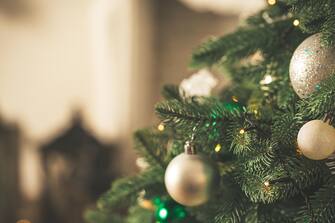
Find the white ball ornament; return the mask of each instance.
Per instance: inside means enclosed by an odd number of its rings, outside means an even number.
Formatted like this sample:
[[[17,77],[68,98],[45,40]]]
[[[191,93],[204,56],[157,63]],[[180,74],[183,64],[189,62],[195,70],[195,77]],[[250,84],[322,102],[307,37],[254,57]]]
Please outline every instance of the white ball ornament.
[[[290,66],[289,70],[291,83],[295,91],[299,96],[301,98],[305,98],[314,91],[316,90],[317,86],[321,81],[325,79],[331,75],[335,73],[335,47],[330,47],[322,46],[321,41],[321,34],[317,33],[309,37],[302,42],[297,48],[294,52],[290,62]]]
[[[180,84],[179,88],[180,94],[186,97],[201,96],[210,96],[211,94],[212,89],[217,85],[218,81],[213,75],[211,72],[206,69],[202,69],[188,78],[183,80]]]
[[[299,131],[297,139],[299,148],[303,154],[305,156],[310,159],[315,160],[320,160],[328,158],[335,150],[335,129],[330,125],[328,123],[321,120],[312,120],[303,125]]]
[[[169,164],[166,170],[165,175],[165,185],[167,190],[169,194],[174,200],[183,205],[188,206],[197,206],[203,204],[208,201],[215,187],[218,187],[219,181],[219,173],[217,167],[208,159],[204,156],[196,154],[194,148],[192,144],[186,141],[185,148],[185,153],[179,155],[174,158]]]

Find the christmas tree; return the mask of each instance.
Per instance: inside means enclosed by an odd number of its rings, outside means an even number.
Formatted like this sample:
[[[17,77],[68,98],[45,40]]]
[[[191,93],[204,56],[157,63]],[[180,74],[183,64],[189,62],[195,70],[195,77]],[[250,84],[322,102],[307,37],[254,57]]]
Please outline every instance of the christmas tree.
[[[91,222],[99,223],[110,222],[145,223],[149,222],[188,223],[262,222],[266,223],[273,222],[335,222],[335,178],[332,174],[333,162],[331,157],[335,149],[335,74],[335,0],[268,0],[268,7],[247,19],[235,32],[225,36],[208,40],[195,49],[190,66],[195,70],[206,69],[219,72],[231,79],[231,84],[216,95],[207,95],[208,87],[195,94],[197,86],[189,85],[185,87],[170,85],[165,86],[162,91],[165,100],[157,104],[156,111],[162,122],[158,126],[135,132],[136,148],[140,157],[144,158],[148,166],[137,175],[118,180],[105,195],[100,198],[97,210],[86,213],[86,218]],[[202,83],[208,85],[208,78]]]

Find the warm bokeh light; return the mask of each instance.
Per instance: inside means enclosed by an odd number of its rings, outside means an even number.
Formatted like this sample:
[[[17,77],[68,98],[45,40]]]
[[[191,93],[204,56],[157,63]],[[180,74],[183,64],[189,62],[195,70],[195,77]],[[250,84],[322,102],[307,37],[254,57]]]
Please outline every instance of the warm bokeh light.
[[[221,145],[219,144],[217,144],[214,150],[216,151],[214,152],[220,152],[221,150]]]
[[[298,19],[295,19],[293,22],[294,27],[295,26],[299,26],[300,22]]]
[[[26,219],[22,219],[20,220],[19,220],[15,223],[32,223],[32,222]]]
[[[236,96],[232,96],[232,100],[237,103],[238,102],[238,98]]]
[[[265,85],[272,83],[273,79],[271,75],[268,74],[264,76],[264,77],[260,82],[260,84]]]
[[[276,0],[269,0],[267,1],[269,5],[275,5],[276,4]]]
[[[142,199],[139,203],[140,206],[145,209],[151,210],[151,211],[155,209],[154,205],[152,201],[146,199]]]
[[[159,131],[164,131],[165,127],[163,123],[160,123],[157,128]]]

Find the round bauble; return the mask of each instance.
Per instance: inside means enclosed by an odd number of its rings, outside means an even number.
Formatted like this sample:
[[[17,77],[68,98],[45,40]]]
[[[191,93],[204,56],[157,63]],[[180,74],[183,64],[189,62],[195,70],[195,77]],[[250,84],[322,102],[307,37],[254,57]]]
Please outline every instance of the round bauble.
[[[335,130],[332,126],[327,123],[320,120],[312,120],[303,125],[299,131],[297,140],[299,149],[300,149],[304,156],[310,159],[315,160],[320,160],[328,158],[335,150]]]
[[[295,91],[299,96],[301,98],[305,98],[314,91],[319,83],[334,73],[335,69],[335,47],[329,48],[321,45],[321,34],[317,33],[309,37],[300,44],[293,54],[290,64],[289,72],[292,85]]]
[[[184,153],[175,157],[169,164],[166,170],[165,175],[165,185],[167,190],[169,194],[174,200],[183,205],[188,206],[195,206],[200,205],[206,202],[210,197],[215,187],[218,187],[219,181],[219,173],[217,167],[208,159],[201,155]]]

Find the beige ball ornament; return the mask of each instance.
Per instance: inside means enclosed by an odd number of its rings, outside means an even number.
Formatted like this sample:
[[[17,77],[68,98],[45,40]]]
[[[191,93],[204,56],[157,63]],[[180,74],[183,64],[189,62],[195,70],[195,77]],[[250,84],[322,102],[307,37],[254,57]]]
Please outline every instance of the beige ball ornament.
[[[315,160],[320,160],[328,158],[335,150],[335,129],[330,125],[328,123],[321,120],[312,120],[303,125],[299,131],[297,139],[298,143],[298,146],[303,154],[305,156],[310,159]]]
[[[297,48],[294,52],[290,62],[289,72],[292,85],[295,91],[299,96],[301,98],[306,98],[310,94],[317,89],[317,85],[323,80],[335,73],[335,48],[322,46],[321,41],[321,33],[317,33],[309,37],[302,42]]]
[[[208,201],[215,187],[218,187],[219,181],[219,173],[217,167],[208,159],[204,156],[196,154],[194,146],[190,142],[186,142],[185,147],[185,153],[179,155],[174,158],[169,164],[166,170],[165,175],[165,185],[168,192],[171,197],[177,202],[183,205],[188,206],[197,206],[203,204]]]

